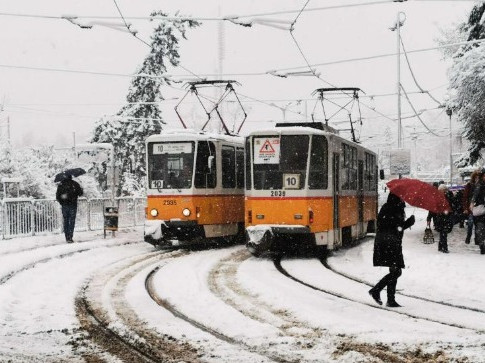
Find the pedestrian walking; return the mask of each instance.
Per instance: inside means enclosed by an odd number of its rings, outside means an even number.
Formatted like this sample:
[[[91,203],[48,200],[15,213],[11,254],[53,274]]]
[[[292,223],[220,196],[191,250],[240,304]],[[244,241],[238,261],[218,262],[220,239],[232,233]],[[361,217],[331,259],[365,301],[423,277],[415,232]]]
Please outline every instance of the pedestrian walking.
[[[83,196],[83,190],[80,185],[76,181],[72,180],[72,176],[68,175],[60,183],[57,189],[56,194],[56,199],[61,205],[62,212],[63,218],[63,225],[65,237],[68,243],[73,243],[73,235],[75,226],[75,222],[77,211],[77,203],[78,197]]]
[[[463,206],[464,213],[467,221],[467,232],[465,240],[465,243],[468,244],[470,243],[473,232],[474,226],[474,220],[472,212],[470,206],[472,200],[473,194],[475,188],[478,183],[479,179],[480,170],[476,170],[471,173],[470,179],[466,184],[464,190],[462,202]],[[479,244],[478,243],[475,237],[475,244]]]
[[[479,244],[481,254],[485,254],[485,214],[481,215],[474,215],[475,233],[475,243]],[[479,181],[475,187],[470,207],[473,211],[473,206],[484,205],[485,203],[485,169],[482,169],[479,175]]]
[[[429,228],[432,220],[434,224],[434,228],[439,232],[438,252],[449,253],[447,241],[447,235],[452,231],[454,223],[453,217],[455,212],[451,211],[437,214],[435,213],[429,212],[427,218],[427,223]],[[450,206],[453,207],[453,194],[448,188],[445,184],[439,184],[438,190],[445,194],[445,196]]]
[[[379,212],[377,219],[377,227],[374,246],[373,262],[374,266],[384,266],[389,267],[389,273],[382,278],[369,292],[372,298],[381,306],[380,293],[384,287],[387,287],[387,307],[400,307],[395,298],[396,287],[398,278],[402,275],[402,270],[405,266],[402,250],[402,241],[404,230],[412,226],[415,222],[414,214],[405,220],[405,204],[399,197],[392,193],[390,193],[386,202]]]

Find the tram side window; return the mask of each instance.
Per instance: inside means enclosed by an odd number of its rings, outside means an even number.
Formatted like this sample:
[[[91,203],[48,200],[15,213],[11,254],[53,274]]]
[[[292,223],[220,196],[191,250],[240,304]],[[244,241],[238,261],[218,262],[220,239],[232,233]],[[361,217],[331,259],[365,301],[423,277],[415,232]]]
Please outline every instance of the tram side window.
[[[365,167],[364,174],[365,172],[364,186],[366,191],[375,191],[377,186],[376,183],[376,179],[377,175],[376,170],[377,170],[376,165],[376,156],[368,153],[365,153]]]
[[[195,182],[195,188],[216,188],[216,152],[214,143],[205,141],[199,141],[198,144],[196,161]]]
[[[236,173],[235,169],[236,167],[235,152],[235,148],[230,146],[222,146],[222,188],[235,188],[236,184]]]
[[[251,188],[251,162],[250,143],[250,139],[248,138],[246,139],[245,150],[245,166],[246,186],[246,190],[250,190]]]
[[[357,190],[357,150],[356,148],[346,144],[343,144],[343,156],[342,181],[342,190]]]
[[[328,145],[327,140],[324,136],[320,135],[314,135],[312,139],[310,161],[309,179],[308,183],[309,185],[309,189],[328,189]]]
[[[238,148],[236,151],[236,187],[239,188],[244,188],[244,150]]]

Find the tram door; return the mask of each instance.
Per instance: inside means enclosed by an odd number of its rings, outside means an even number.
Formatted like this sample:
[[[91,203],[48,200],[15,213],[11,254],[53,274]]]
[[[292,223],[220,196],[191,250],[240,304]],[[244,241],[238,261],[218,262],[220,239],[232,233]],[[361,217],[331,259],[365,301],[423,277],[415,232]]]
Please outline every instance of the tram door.
[[[363,168],[364,164],[363,160],[359,160],[358,163],[358,189],[357,193],[358,193],[357,197],[358,205],[358,232],[360,237],[363,233],[364,223],[363,224],[364,218],[364,193],[363,172]]]
[[[332,174],[333,178],[332,177],[333,183],[333,219],[334,241],[335,246],[341,245],[340,227],[339,220],[339,202],[340,186],[339,188],[340,182],[339,178],[340,172],[340,156],[338,153],[334,153],[333,156]]]

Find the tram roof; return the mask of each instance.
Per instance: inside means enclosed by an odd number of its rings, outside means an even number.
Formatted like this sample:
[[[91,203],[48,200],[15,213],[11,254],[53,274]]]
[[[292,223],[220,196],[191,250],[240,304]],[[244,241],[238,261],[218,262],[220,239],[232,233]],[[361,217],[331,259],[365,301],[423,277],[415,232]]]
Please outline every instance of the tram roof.
[[[192,140],[196,141],[203,140],[214,140],[232,142],[237,142],[242,144],[244,141],[244,137],[240,136],[227,135],[210,132],[200,131],[192,129],[164,129],[158,134],[152,135],[147,138],[146,142],[178,140]]]

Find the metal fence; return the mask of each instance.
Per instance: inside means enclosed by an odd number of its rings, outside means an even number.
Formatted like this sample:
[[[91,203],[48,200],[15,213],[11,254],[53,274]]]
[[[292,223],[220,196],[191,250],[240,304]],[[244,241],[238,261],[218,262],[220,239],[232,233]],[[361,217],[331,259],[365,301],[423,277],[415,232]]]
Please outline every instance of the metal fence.
[[[60,206],[57,201],[44,199],[40,200],[36,199],[8,198],[0,201],[0,239],[4,239],[37,235],[54,234],[62,233],[62,215]],[[76,218],[75,231],[102,230],[104,227],[104,211],[106,207],[113,207],[111,199],[90,199],[80,198],[78,201],[78,206]],[[115,199],[115,207],[118,207],[118,212],[119,216],[118,225],[120,228],[141,225],[144,223],[145,214],[144,210],[146,203],[146,198],[142,198],[121,197]]]

